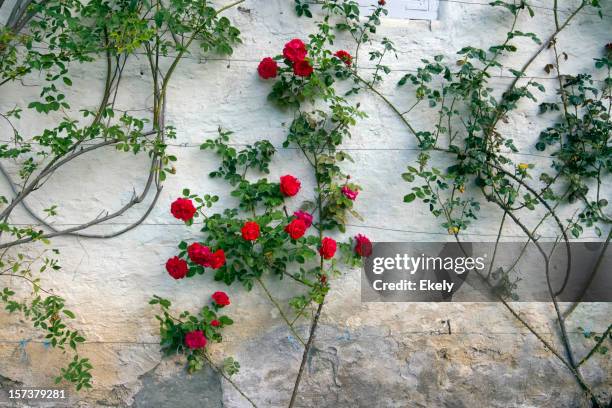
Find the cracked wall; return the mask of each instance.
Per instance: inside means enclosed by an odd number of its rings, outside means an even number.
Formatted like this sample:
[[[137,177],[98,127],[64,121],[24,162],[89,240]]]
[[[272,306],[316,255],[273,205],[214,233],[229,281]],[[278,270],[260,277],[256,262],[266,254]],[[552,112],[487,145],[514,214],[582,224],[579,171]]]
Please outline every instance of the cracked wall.
[[[265,101],[270,85],[257,78],[256,67],[261,57],[277,54],[287,40],[313,32],[312,21],[296,18],[290,0],[250,1],[227,14],[242,31],[243,43],[230,59],[206,58],[195,52],[179,65],[168,95],[167,122],[177,128],[178,137],[169,150],[178,157],[177,175],[168,179],[157,207],[141,227],[110,241],[59,238],[52,242],[61,251],[62,271],[43,275],[43,284],[66,296],[68,308],[77,313],[76,326],[88,336],[82,353],[94,362],[94,390],[71,395],[69,406],[105,406],[248,407],[235,390],[209,369],[189,378],[179,360],[160,358],[154,309],[147,304],[153,293],[173,300],[175,308],[196,310],[214,290],[226,290],[233,300],[228,312],[237,324],[226,330],[223,345],[210,347],[214,360],[233,355],[242,365],[235,381],[262,407],[286,406],[302,352],[261,291],[215,283],[209,274],[185,283],[167,278],[163,265],[181,239],[192,240],[198,236],[197,228],[186,228],[168,215],[169,203],[187,186],[194,192],[220,195],[219,209],[232,203],[225,183],[206,177],[218,165],[214,156],[197,148],[203,139],[214,136],[218,126],[231,130],[234,143],[248,143],[265,138],[280,147],[286,135],[289,116]],[[501,305],[481,303],[409,303],[361,304],[359,272],[353,269],[334,282],[297,404],[304,407],[584,407],[584,401],[573,378]],[[368,115],[345,145],[356,161],[346,169],[364,187],[356,206],[366,221],[351,220],[347,234],[365,233],[374,241],[435,241],[448,239],[425,205],[401,203],[409,187],[399,175],[416,158],[415,141],[389,109],[370,93],[357,96]],[[484,48],[504,38],[509,26],[508,14],[469,0],[462,2],[441,2],[438,22],[384,20],[378,36],[394,40],[400,57],[387,61],[392,70],[380,90],[406,110],[413,102],[409,91],[394,86],[403,75],[420,66],[420,59],[443,53],[453,60],[455,51],[469,44]],[[145,182],[148,163],[146,157],[118,155],[112,149],[76,160],[56,175],[28,203],[38,211],[58,203],[57,225],[89,221],[103,209],[118,208]],[[0,386],[4,391],[15,383],[27,386],[50,386],[65,356],[47,346],[21,317],[0,312]],[[593,14],[580,15],[561,35],[558,42],[569,57],[563,68],[573,74],[589,69],[609,39],[612,5],[604,4],[604,20]],[[539,130],[548,125],[535,103],[524,102],[502,127],[522,151],[532,153]],[[145,59],[141,55],[127,65],[118,109],[144,109],[150,102]],[[105,66],[96,63],[72,67],[77,73],[66,97],[85,106],[97,106]],[[580,306],[567,324],[579,355],[590,345],[577,330],[578,325],[603,332],[612,310],[610,304],[591,304]],[[271,165],[271,179],[291,171],[303,181],[304,191],[312,191],[314,180],[296,151],[280,149]],[[550,304],[521,304],[517,307],[547,339],[557,339]],[[538,0],[534,19],[521,18],[518,29],[546,38],[553,29],[550,1]],[[612,389],[610,358],[598,358],[584,365],[584,375],[600,392]],[[27,104],[39,91],[16,84],[0,95],[0,111]],[[470,228],[470,240],[492,240],[497,232],[490,228],[499,215],[486,205],[479,222]],[[539,100],[555,98],[555,79],[542,71],[552,56],[546,51],[528,71],[548,88]],[[521,38],[519,51],[503,66],[521,66],[536,50],[537,45]],[[54,122],[24,111],[21,132],[31,134]],[[137,219],[145,203],[107,226],[97,227],[96,231],[110,232]],[[500,90],[513,79],[506,67],[497,71],[490,82]],[[278,299],[290,299],[296,293],[284,283],[269,282]],[[425,109],[411,118],[416,128],[429,127],[434,117]],[[547,169],[550,158],[527,155],[524,160]],[[508,226],[504,235],[509,241],[521,233],[515,226]],[[88,180],[83,188],[74,189],[74,178]],[[31,222],[20,209],[15,222]],[[562,1],[564,9],[571,9],[578,1]],[[340,35],[337,48],[350,43]],[[0,406],[9,405],[0,390]],[[26,84],[41,82],[33,75]],[[551,227],[542,234],[555,234]],[[299,329],[307,331],[307,321]]]

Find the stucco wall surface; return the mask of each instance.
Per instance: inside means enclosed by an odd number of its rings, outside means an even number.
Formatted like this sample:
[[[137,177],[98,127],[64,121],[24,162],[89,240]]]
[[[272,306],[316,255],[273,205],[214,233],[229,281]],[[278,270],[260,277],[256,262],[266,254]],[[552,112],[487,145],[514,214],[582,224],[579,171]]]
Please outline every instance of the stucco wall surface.
[[[301,178],[305,192],[313,191],[314,183],[307,164],[295,150],[281,148],[291,117],[265,100],[271,85],[257,78],[256,67],[262,57],[277,54],[287,40],[314,32],[313,20],[296,18],[291,0],[251,0],[226,13],[241,30],[243,43],[230,58],[205,57],[196,50],[179,65],[169,89],[166,122],[176,127],[177,137],[169,148],[178,157],[177,174],[167,180],[157,207],[141,226],[113,240],[53,239],[53,245],[61,250],[62,271],[43,275],[43,284],[62,294],[77,317],[74,324],[87,335],[88,342],[81,348],[94,364],[94,390],[71,395],[71,406],[106,406],[249,407],[228,383],[208,369],[189,378],[178,361],[160,358],[155,311],[148,303],[153,294],[172,299],[177,310],[197,310],[214,290],[225,290],[233,300],[229,312],[235,321],[221,345],[210,348],[215,360],[234,355],[243,368],[234,380],[262,407],[286,407],[303,352],[260,290],[215,283],[209,274],[186,282],[168,279],[163,263],[175,254],[178,241],[198,239],[198,226],[187,228],[169,215],[168,207],[186,186],[195,192],[220,195],[219,209],[232,204],[227,184],[207,177],[218,166],[215,156],[198,148],[203,139],[215,136],[218,126],[233,131],[232,142],[241,144],[267,138],[279,149],[271,166],[271,179],[290,172]],[[361,304],[359,270],[350,270],[333,282],[297,405],[307,407],[574,407],[585,404],[576,383],[563,366],[498,303],[403,303]],[[344,146],[356,161],[345,168],[362,187],[357,206],[365,221],[351,220],[347,234],[365,233],[374,241],[442,241],[450,239],[423,204],[401,202],[410,187],[399,176],[416,158],[416,141],[390,109],[371,93],[357,95],[367,115]],[[440,2],[439,21],[384,20],[377,36],[394,40],[399,57],[386,60],[392,71],[380,88],[382,93],[406,110],[415,100],[408,88],[396,88],[397,80],[420,65],[420,59],[442,54],[453,60],[455,52],[468,44],[483,48],[503,39],[511,22],[507,13],[472,0]],[[117,208],[129,200],[133,189],[140,190],[147,177],[148,161],[145,156],[119,155],[111,149],[74,160],[29,199],[29,205],[38,211],[58,203],[56,226],[74,224],[93,219],[103,210]],[[45,347],[40,336],[18,317],[0,311],[0,383],[33,386],[48,385],[63,362],[61,353]],[[604,1],[603,20],[591,11],[579,15],[557,40],[569,57],[562,67],[567,74],[591,70],[592,60],[611,39],[612,3]],[[547,170],[551,160],[533,147],[540,130],[549,123],[538,114],[538,104],[524,101],[501,128],[525,155],[521,160]],[[144,74],[148,69],[144,55],[127,63],[117,109],[146,110],[152,98]],[[105,67],[101,62],[72,67],[74,85],[67,90],[67,97],[83,106],[97,106]],[[602,332],[610,322],[611,304],[582,304],[567,323],[579,354],[589,346],[577,329],[578,325]],[[553,32],[552,1],[538,0],[535,18],[521,17],[517,29],[546,38]],[[551,342],[558,338],[549,303],[515,305]],[[612,389],[611,361],[605,356],[584,365],[584,376],[599,390]],[[494,240],[499,213],[485,206],[480,221],[469,229],[471,240]],[[0,112],[34,99],[38,88],[16,84],[0,95]],[[553,59],[546,50],[528,70],[548,89],[538,99],[554,100],[556,79],[542,70]],[[35,134],[58,118],[50,114],[48,121],[26,111],[20,125],[23,134]],[[538,48],[526,38],[511,59],[502,60],[505,67],[520,67]],[[113,231],[137,219],[146,202],[95,231]],[[431,127],[434,112],[423,108],[409,117],[416,128]],[[289,299],[297,293],[288,284],[269,281],[276,298]],[[497,71],[491,81],[495,89],[504,89],[514,77],[506,68]],[[506,240],[517,239],[521,231],[509,223],[503,232]],[[26,213],[17,210],[13,222],[31,223]],[[579,1],[561,0],[563,10],[573,9]],[[551,225],[540,230],[545,237],[556,235]],[[349,47],[350,42],[340,35],[337,48]],[[371,72],[372,66],[363,58],[363,73]],[[7,184],[1,183],[0,194],[9,195]],[[38,84],[42,79],[32,76],[25,83]],[[305,334],[309,324],[305,320],[299,329]],[[537,215],[525,213],[524,218],[532,221]]]

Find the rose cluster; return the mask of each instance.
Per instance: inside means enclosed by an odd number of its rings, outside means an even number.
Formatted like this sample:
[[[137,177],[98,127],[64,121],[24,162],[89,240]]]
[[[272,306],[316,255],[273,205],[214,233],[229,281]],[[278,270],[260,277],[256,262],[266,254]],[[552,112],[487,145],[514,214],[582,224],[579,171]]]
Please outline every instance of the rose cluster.
[[[152,305],[156,304],[160,306],[162,312],[155,316],[160,324],[160,344],[163,353],[168,355],[175,354],[183,354],[187,356],[187,369],[190,374],[203,368],[206,360],[205,349],[209,343],[221,343],[223,339],[222,332],[224,328],[234,323],[231,318],[221,313],[222,309],[230,304],[230,299],[225,292],[218,291],[212,294],[210,304],[204,306],[196,314],[192,314],[188,311],[184,311],[178,316],[174,316],[171,312],[172,303],[167,299],[155,296],[148,303]]]
[[[192,264],[216,270],[225,265],[226,259],[224,249],[214,250],[198,242],[195,242],[186,247],[187,258]],[[297,240],[303,237],[313,222],[313,216],[307,211],[296,211],[283,229],[293,241]],[[188,223],[191,222],[197,210],[190,198],[178,198],[171,205],[171,212],[174,217]],[[188,275],[190,267],[188,261],[175,256],[166,261],[166,270],[173,279],[182,279]],[[279,189],[281,194],[286,197],[292,197],[298,194],[301,188],[301,182],[294,176],[288,174],[280,177]],[[242,225],[241,232],[242,238],[247,241],[255,242],[261,235],[260,225],[254,221],[247,221]],[[320,256],[324,259],[330,259],[334,257],[337,249],[337,242],[332,238],[324,236],[318,249]],[[361,257],[369,257],[372,252],[372,244],[366,236],[359,234],[355,238],[354,252]],[[341,193],[350,200],[356,200],[359,191],[347,183],[341,189]],[[307,55],[298,47],[288,47],[286,54],[294,58]]]
[[[286,225],[285,230],[292,240],[296,240],[304,236],[308,228],[312,225],[313,217],[310,213],[303,211],[295,211],[291,221]],[[298,179],[290,175],[281,176],[281,192],[286,196],[295,196],[299,191],[301,184]],[[367,257],[371,255],[372,251],[372,245],[370,240],[362,234],[358,234],[355,238],[356,244],[354,250],[356,254],[362,257]],[[337,242],[332,238],[328,237],[324,237],[319,248],[319,254],[325,259],[330,259],[334,257],[337,249]],[[351,200],[355,200],[358,194],[358,190],[352,190],[348,185],[344,185],[341,190],[342,194]],[[253,222],[247,222],[243,228],[254,228],[246,225]],[[259,225],[256,230],[259,231]]]
[[[187,347],[192,350],[204,348],[207,344],[208,340],[205,334],[204,330],[199,329],[190,331],[185,334],[184,342]],[[211,296],[214,309],[220,309],[231,304],[228,296],[225,292],[217,291]],[[221,320],[214,318],[210,322],[210,327],[219,328],[222,324]],[[228,319],[221,319],[226,320]]]
[[[311,60],[307,58],[308,52],[305,43],[299,39],[293,39],[284,45],[282,56],[274,57],[266,57],[262,59],[257,68],[259,76],[263,79],[275,78],[278,74],[279,68],[277,61],[282,59],[288,68],[290,68],[295,76],[304,77],[308,77],[315,71]],[[345,64],[350,67],[352,63],[352,57],[349,52],[343,50],[339,50],[333,55]]]
[[[219,249],[214,252],[208,247],[196,242],[187,247],[187,254],[190,261],[197,265],[214,269],[218,269],[224,265],[226,260],[224,249]],[[189,265],[186,260],[182,259],[175,255],[166,262],[166,269],[169,275],[175,279],[182,279],[189,273]]]

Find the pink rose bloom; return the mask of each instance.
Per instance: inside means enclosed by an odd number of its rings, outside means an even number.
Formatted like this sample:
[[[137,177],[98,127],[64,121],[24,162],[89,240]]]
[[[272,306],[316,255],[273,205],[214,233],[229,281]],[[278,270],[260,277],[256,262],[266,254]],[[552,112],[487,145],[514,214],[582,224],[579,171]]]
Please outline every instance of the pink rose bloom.
[[[341,191],[343,195],[349,199],[354,201],[356,198],[358,194],[358,191],[354,191],[349,188],[349,187],[345,185],[345,186],[342,187]]]
[[[205,347],[207,343],[207,340],[204,334],[201,330],[197,330],[189,332],[185,336],[185,343],[188,348],[193,350],[196,349],[200,349]]]
[[[307,212],[303,211],[295,211],[293,215],[298,219],[303,221],[305,224],[307,228],[311,226],[313,221],[313,218],[311,214]]]
[[[362,257],[369,257],[372,253],[372,244],[370,240],[365,236],[361,234],[357,234],[355,237],[356,244],[355,249],[356,254]]]

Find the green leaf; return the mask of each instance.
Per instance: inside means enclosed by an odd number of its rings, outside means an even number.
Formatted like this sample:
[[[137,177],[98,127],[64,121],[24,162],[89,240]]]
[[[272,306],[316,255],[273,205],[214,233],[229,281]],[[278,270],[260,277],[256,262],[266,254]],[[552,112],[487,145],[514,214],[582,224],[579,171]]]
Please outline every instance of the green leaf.
[[[73,319],[75,318],[75,315],[72,311],[65,309],[63,311],[64,314]]]
[[[415,200],[416,196],[415,193],[411,193],[404,196],[404,200],[402,200],[406,203],[409,203]]]
[[[230,318],[226,316],[222,316],[218,318],[220,319],[219,320],[224,326],[231,325],[233,324],[233,320]]]

